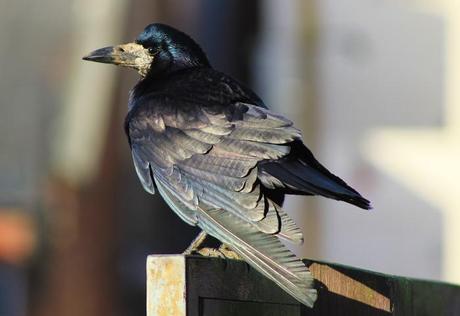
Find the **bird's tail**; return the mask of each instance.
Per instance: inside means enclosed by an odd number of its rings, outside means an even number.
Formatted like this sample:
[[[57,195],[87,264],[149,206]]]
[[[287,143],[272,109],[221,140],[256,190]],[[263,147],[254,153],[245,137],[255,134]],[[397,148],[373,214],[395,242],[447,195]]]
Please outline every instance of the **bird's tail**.
[[[237,253],[248,263],[265,276],[273,281],[284,290],[300,302],[307,306],[312,307],[317,297],[317,292],[313,286],[313,278],[310,272],[300,259],[299,259],[285,247],[275,235],[265,234],[249,223],[242,220],[228,212],[219,209],[205,210],[199,207],[198,216],[199,225],[204,231],[218,239],[229,246]]]
[[[286,192],[289,194],[308,194],[319,195],[338,200],[344,201],[364,209],[372,209],[370,201],[361,196],[356,190],[351,187],[340,178],[333,174],[317,161],[309,149],[304,146],[301,142],[296,141],[291,144],[292,149],[289,155],[280,160],[264,162],[260,167],[262,171],[282,182],[287,187]]]

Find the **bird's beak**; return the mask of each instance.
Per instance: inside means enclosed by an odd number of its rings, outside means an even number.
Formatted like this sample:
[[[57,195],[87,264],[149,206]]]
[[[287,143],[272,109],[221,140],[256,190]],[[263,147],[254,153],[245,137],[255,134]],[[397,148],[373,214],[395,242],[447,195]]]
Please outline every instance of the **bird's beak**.
[[[147,73],[153,60],[153,55],[150,54],[148,49],[144,48],[141,44],[134,43],[125,44],[98,49],[83,57],[84,60],[103,63],[107,63],[129,67],[136,69],[143,75]]]

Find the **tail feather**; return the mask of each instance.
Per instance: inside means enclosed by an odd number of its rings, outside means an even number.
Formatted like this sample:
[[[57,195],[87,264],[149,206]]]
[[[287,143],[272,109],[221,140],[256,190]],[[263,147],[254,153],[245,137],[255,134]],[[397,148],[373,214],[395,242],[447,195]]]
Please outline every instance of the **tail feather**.
[[[353,189],[347,185],[342,180],[338,182],[335,175],[333,178],[320,172],[309,166],[305,165],[298,161],[291,161],[293,162],[275,163],[268,169],[264,168],[269,174],[282,181],[291,191],[290,193],[297,194],[302,194],[302,193],[319,195],[338,200],[341,200],[357,206],[364,209],[371,209],[370,202]]]
[[[198,212],[199,226],[205,231],[228,245],[236,252],[248,263],[265,276],[273,281],[284,290],[299,301],[307,306],[312,307],[317,297],[317,293],[313,286],[313,277],[304,264],[282,244],[276,236],[260,232],[257,228],[250,224],[229,213],[222,210],[206,210],[199,208]]]
[[[265,162],[260,166],[261,171],[265,173],[265,177],[261,179],[267,178],[267,174],[282,182],[286,187],[287,193],[294,194],[312,194],[319,195],[338,200],[344,201],[364,209],[371,209],[370,201],[364,198],[344,181],[330,172],[316,160],[311,152],[301,143],[293,142],[291,153],[284,158]],[[267,180],[272,183],[277,183],[272,179]]]

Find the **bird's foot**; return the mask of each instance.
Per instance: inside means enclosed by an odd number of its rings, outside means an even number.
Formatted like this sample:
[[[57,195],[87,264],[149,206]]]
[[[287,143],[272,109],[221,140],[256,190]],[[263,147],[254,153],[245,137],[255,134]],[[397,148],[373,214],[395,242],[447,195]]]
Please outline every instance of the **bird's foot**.
[[[202,248],[196,251],[199,254],[203,256],[218,258],[226,259],[243,260],[237,253],[230,249],[227,245],[223,244],[218,248],[219,249],[206,247],[207,248]]]
[[[224,254],[219,251],[219,249],[207,247],[203,248],[202,248],[196,251],[199,254],[206,257],[221,258],[225,258]]]
[[[230,247],[225,244],[221,244],[219,248],[204,247],[200,247],[206,239],[207,235],[203,230],[200,233],[183,253],[183,255],[189,255],[197,253],[203,256],[219,258],[228,259],[243,260],[237,253],[233,251]]]
[[[224,254],[225,257],[229,259],[242,260],[244,259],[237,253],[231,249],[228,245],[224,244],[223,244],[219,247],[219,251]]]

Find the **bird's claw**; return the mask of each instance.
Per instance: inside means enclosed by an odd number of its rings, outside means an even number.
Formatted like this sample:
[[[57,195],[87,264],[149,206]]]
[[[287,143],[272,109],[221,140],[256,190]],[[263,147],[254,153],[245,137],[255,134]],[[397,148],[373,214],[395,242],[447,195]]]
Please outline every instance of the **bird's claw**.
[[[242,260],[244,259],[239,255],[239,254],[232,250],[229,246],[225,244],[221,244],[220,248],[219,246],[219,251],[224,254],[225,257],[229,259]]]
[[[208,248],[210,247],[202,248],[195,252],[203,256],[218,258],[226,259],[243,260],[237,253],[230,249],[227,245],[223,244],[217,249],[215,248]]]
[[[195,252],[203,256],[217,258],[225,258],[224,254],[219,251],[218,249],[206,247],[207,248],[202,248],[198,250]]]

